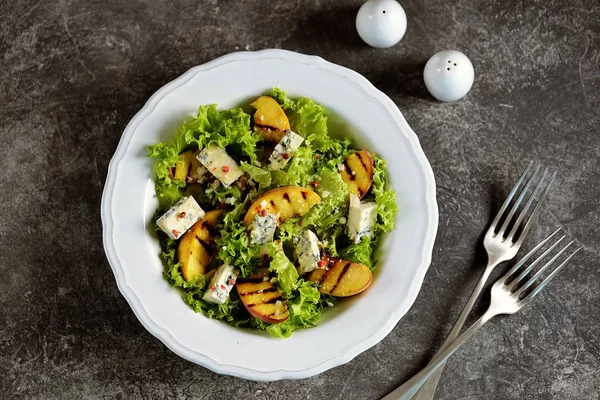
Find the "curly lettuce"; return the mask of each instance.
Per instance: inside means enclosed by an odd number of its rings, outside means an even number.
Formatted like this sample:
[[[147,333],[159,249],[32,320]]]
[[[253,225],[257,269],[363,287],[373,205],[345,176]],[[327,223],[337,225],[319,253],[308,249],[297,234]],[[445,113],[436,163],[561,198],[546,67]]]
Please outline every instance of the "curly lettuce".
[[[229,154],[247,159],[251,162],[257,162],[258,158],[256,150],[257,143],[262,140],[261,136],[253,132],[250,128],[250,115],[239,108],[223,111],[218,111],[216,105],[200,106],[196,117],[188,119],[177,131],[174,137],[170,141],[158,143],[149,147],[147,155],[157,160],[154,169],[155,177],[155,189],[161,206],[170,206],[183,196],[186,184],[184,180],[173,179],[170,174],[170,170],[174,167],[176,163],[182,161],[180,155],[184,151],[192,149],[203,149],[207,144],[215,143],[219,146],[226,149]]]
[[[341,177],[337,167],[355,150],[350,139],[330,136],[328,130],[331,124],[325,109],[308,98],[291,99],[278,87],[267,93],[279,103],[290,120],[291,128],[306,140],[282,170],[269,170],[265,156],[269,150],[269,143],[262,143],[262,135],[254,133],[251,116],[239,108],[219,112],[216,105],[200,106],[196,116],[185,121],[171,140],[148,147],[148,156],[156,160],[154,171],[156,192],[159,200],[159,206],[154,220],[171,205],[185,195],[192,195],[204,209],[223,209],[222,218],[212,234],[216,265],[227,263],[235,266],[240,272],[240,279],[249,277],[261,266],[267,266],[287,304],[290,315],[288,319],[278,324],[270,324],[250,316],[234,290],[223,304],[206,303],[202,298],[206,289],[208,276],[199,276],[187,281],[183,278],[176,255],[177,243],[156,227],[160,243],[165,279],[181,292],[182,299],[195,311],[235,326],[264,330],[276,337],[288,337],[296,330],[315,326],[321,318],[324,309],[333,305],[336,299],[319,292],[317,287],[300,276],[291,256],[291,241],[305,229],[312,229],[319,236],[322,253],[367,265],[371,270],[375,270],[374,253],[381,235],[392,230],[397,212],[396,195],[387,183],[385,161],[374,155],[374,174],[371,190],[363,200],[377,203],[377,216],[373,238],[363,237],[360,243],[351,243],[345,232],[345,220],[348,216],[348,187]],[[262,246],[251,242],[247,227],[241,221],[255,198],[271,188],[293,185],[309,188],[319,194],[321,201],[301,217],[288,219],[279,224],[275,235],[276,241]],[[225,187],[217,181],[200,185],[187,185],[185,181],[174,179],[170,170],[184,159],[179,155],[188,150],[201,149],[214,142],[237,160],[245,176],[233,185]]]

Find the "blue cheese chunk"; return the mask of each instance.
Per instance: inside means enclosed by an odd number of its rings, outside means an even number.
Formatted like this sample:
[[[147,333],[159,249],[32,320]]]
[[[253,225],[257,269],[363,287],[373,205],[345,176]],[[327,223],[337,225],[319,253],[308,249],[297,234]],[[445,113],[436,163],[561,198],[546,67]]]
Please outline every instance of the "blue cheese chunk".
[[[376,221],[377,213],[377,204],[374,202],[361,202],[356,195],[350,195],[350,204],[346,227],[347,233],[351,240],[355,243],[359,243],[364,236],[371,238],[373,234],[373,229]]]
[[[318,243],[318,238],[315,233],[310,230],[306,230],[299,235],[295,236],[293,242],[295,247],[295,251],[299,266],[299,273],[304,274],[310,272],[316,269],[321,256]]]
[[[188,196],[181,199],[157,220],[157,225],[171,238],[175,240],[179,238],[200,219],[204,217],[205,213],[192,196]]]
[[[269,159],[270,163],[269,168],[272,170],[278,170],[284,168],[286,164],[303,142],[304,140],[301,136],[297,134],[290,130],[280,141],[276,146],[274,150]]]
[[[222,305],[227,299],[234,285],[235,285],[238,274],[234,267],[228,264],[224,264],[215,270],[215,271],[208,285],[207,290],[202,298],[204,301]]]
[[[198,161],[226,187],[228,187],[239,178],[243,175],[243,171],[239,167],[235,161],[221,148],[215,144],[211,144],[200,152],[197,157]]]
[[[250,235],[252,243],[263,244],[269,243],[273,241],[275,231],[277,226],[278,216],[279,215],[271,213],[264,216],[257,215],[252,223]]]

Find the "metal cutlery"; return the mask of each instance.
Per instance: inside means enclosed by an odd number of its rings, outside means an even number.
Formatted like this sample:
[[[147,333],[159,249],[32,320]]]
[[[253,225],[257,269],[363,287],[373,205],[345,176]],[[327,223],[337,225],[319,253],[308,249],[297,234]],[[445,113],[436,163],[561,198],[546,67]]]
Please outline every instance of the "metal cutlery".
[[[471,326],[445,347],[443,351],[432,360],[429,365],[400,387],[382,400],[407,400],[413,398],[419,389],[445,362],[449,357],[492,317],[502,314],[511,314],[515,313],[531,302],[548,283],[571,259],[582,247],[578,248],[565,257],[559,265],[542,279],[543,275],[567,252],[574,242],[573,240],[552,256],[550,255],[567,236],[563,236],[557,240],[532,262],[526,266],[529,260],[558,234],[558,229],[538,245],[509,270],[506,274],[496,281],[491,290],[491,302],[486,312]],[[546,263],[534,273],[534,268],[543,262]]]
[[[484,246],[486,250],[488,259],[487,265],[450,333],[434,357],[438,356],[459,334],[465,322],[490,275],[496,266],[515,257],[532,226],[534,220],[540,209],[541,205],[546,197],[555,177],[555,173],[548,177],[548,169],[545,169],[540,178],[541,166],[535,167],[530,175],[534,163],[530,162],[528,166],[521,175],[508,195],[484,236]],[[432,400],[443,369],[443,365],[427,380],[415,396],[415,400]],[[529,210],[535,204],[533,211],[528,215]],[[541,196],[536,200],[541,191]],[[520,210],[519,207],[524,204]]]

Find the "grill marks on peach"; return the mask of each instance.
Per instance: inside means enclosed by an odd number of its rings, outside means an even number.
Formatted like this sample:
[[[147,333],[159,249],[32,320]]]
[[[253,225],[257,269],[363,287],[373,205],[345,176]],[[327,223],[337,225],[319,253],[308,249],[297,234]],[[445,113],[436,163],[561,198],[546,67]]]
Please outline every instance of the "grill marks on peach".
[[[311,207],[320,202],[320,197],[314,192],[308,189],[297,186],[287,186],[270,190],[259,197],[253,202],[246,214],[243,221],[244,225],[247,226],[253,222],[257,214],[279,214],[279,222],[304,215]]]
[[[311,272],[307,277],[308,281],[319,282],[319,291],[338,297],[345,297],[357,294],[366,289],[370,284],[372,280],[372,273],[365,265],[339,259],[330,259],[334,261],[329,264],[329,270],[317,269]]]
[[[214,252],[212,246],[212,231],[217,225],[220,214],[220,210],[214,210],[206,213],[204,217],[194,224],[180,239],[177,250],[177,258],[181,265],[180,267],[183,278],[188,281],[199,275],[203,275],[207,273]]]
[[[257,318],[270,323],[277,323],[289,318],[289,313],[286,302],[283,298],[281,293],[270,280],[265,281],[259,276],[255,276],[250,280],[237,283],[236,288],[239,296],[242,302],[250,314]]]
[[[340,172],[343,180],[347,183],[351,194],[355,194],[360,198],[364,197],[370,189],[372,183],[374,170],[374,161],[370,153],[364,149],[347,156],[343,163],[344,169]]]

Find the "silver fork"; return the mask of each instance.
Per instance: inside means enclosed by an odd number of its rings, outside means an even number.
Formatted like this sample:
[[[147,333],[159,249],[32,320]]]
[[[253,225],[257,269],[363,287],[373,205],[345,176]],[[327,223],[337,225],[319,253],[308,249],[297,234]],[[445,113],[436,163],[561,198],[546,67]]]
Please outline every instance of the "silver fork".
[[[529,217],[526,219],[528,211],[535,201],[537,196],[548,176],[548,169],[545,170],[527,199],[523,208],[517,213],[527,194],[539,175],[541,167],[537,166],[531,176],[525,180],[533,165],[533,160],[521,175],[508,195],[486,233],[484,239],[484,245],[488,258],[487,265],[454,326],[444,342],[434,357],[438,356],[459,334],[463,327],[465,322],[491,273],[496,266],[515,257],[530,229],[535,217],[538,213],[554,179],[555,172],[551,177]],[[439,368],[415,395],[414,400],[429,400],[433,399],[444,365]]]
[[[541,281],[542,274],[560,258],[574,242],[573,240],[560,250],[533,275],[533,269],[540,263],[567,237],[563,236],[552,245],[528,266],[523,268],[526,262],[559,232],[559,228],[530,252],[503,276],[495,282],[491,290],[491,303],[486,312],[470,327],[453,341],[421,371],[403,385],[382,400],[395,399],[410,399],[430,376],[444,364],[446,360],[480,328],[493,317],[500,314],[513,314],[528,304],[569,261],[582,247],[578,248],[564,259],[565,260]]]

